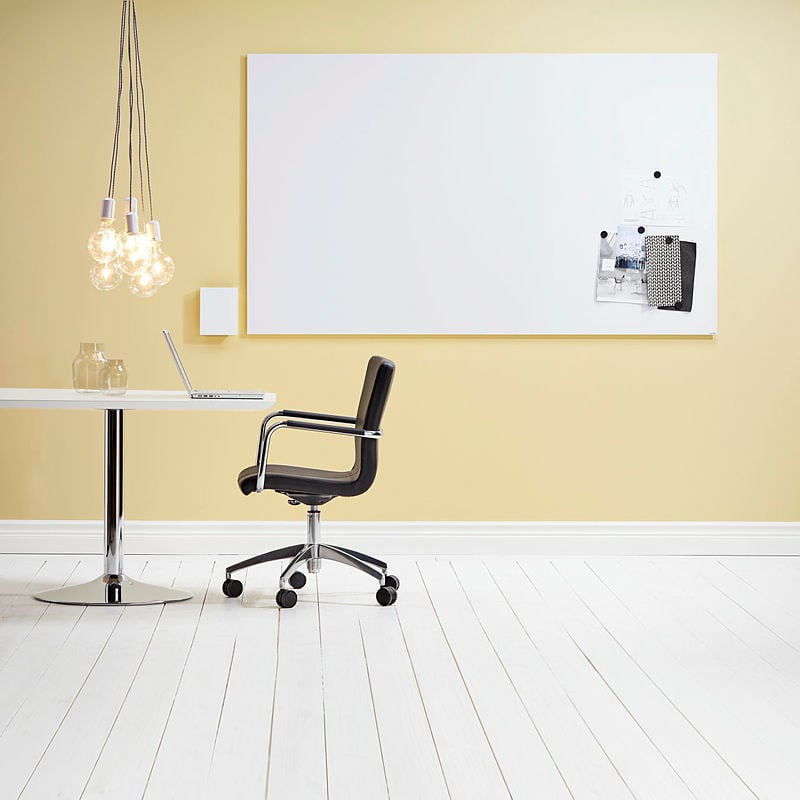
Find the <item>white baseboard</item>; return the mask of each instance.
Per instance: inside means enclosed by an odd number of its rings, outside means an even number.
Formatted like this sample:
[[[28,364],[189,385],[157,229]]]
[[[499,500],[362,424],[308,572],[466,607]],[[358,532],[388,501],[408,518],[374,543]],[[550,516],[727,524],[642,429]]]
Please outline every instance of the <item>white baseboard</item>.
[[[407,521],[385,522],[348,522],[323,521],[323,540],[377,555],[467,555],[471,554],[578,555],[800,555],[800,522],[427,522]],[[305,522],[131,521],[125,522],[124,551],[131,554],[252,554],[305,540]],[[102,553],[103,547],[100,520],[0,520],[0,553]]]

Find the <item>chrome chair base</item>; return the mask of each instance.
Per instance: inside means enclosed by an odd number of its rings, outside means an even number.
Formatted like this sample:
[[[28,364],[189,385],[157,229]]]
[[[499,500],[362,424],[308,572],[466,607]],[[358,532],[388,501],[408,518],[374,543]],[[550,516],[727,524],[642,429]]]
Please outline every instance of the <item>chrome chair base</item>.
[[[154,585],[134,580],[126,576],[103,575],[89,582],[44,591],[34,595],[35,599],[45,602],[72,605],[106,606],[149,605],[189,600],[193,595],[186,591]]]
[[[227,567],[222,591],[229,597],[238,597],[242,590],[242,584],[232,579],[232,574],[243,569],[265,563],[290,559],[280,575],[277,602],[281,607],[291,607],[297,600],[292,588],[302,588],[306,578],[300,574],[301,581],[294,583],[292,578],[304,564],[310,574],[320,572],[323,560],[333,560],[369,575],[379,582],[378,600],[381,605],[390,605],[396,600],[399,581],[396,577],[387,574],[388,566],[384,561],[348,548],[320,543],[319,507],[311,505],[307,513],[307,542],[278,549],[252,557]],[[288,597],[289,605],[283,604]]]
[[[226,579],[230,579],[233,573],[252,566],[275,561],[291,559],[281,573],[279,583],[281,589],[285,589],[288,578],[306,562],[308,572],[313,574],[320,571],[324,559],[337,561],[367,574],[379,581],[381,585],[385,583],[388,565],[384,562],[362,553],[338,546],[320,544],[296,545],[271,551],[245,560],[226,568]]]

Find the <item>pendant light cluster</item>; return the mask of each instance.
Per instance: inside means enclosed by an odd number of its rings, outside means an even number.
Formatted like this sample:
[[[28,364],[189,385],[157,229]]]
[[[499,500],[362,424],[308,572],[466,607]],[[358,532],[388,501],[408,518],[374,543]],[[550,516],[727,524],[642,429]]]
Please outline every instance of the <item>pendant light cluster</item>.
[[[88,250],[95,262],[89,271],[90,281],[95,288],[102,291],[113,290],[125,279],[131,292],[140,297],[149,297],[172,279],[175,269],[173,261],[163,250],[159,223],[153,215],[145,94],[142,76],[135,0],[123,0],[120,30],[116,122],[107,197],[102,202],[100,226],[88,239]],[[125,200],[125,229],[119,233],[114,226],[116,177],[123,102],[127,87],[128,152],[128,191]],[[137,199],[134,195],[134,144],[137,152],[139,195],[144,203],[146,175],[146,195],[149,219],[144,231],[140,230]]]

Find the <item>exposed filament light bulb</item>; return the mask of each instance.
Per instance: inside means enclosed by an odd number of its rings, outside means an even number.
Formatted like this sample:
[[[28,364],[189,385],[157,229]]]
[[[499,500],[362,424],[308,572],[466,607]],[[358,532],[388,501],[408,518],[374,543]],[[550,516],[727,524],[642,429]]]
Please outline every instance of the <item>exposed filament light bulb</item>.
[[[138,213],[136,211],[136,198],[128,198],[130,211],[125,215],[126,223],[126,232],[123,239],[122,255],[119,261],[119,267],[126,275],[135,276],[148,269],[152,253],[151,242],[147,235],[139,231]]]
[[[147,225],[147,229],[151,242],[151,258],[148,269],[153,278],[155,284],[159,286],[167,284],[172,279],[175,270],[175,266],[172,258],[163,252],[160,230],[160,223],[156,220],[151,220]]]
[[[102,204],[101,215],[101,223],[99,229],[90,236],[87,243],[88,250],[92,258],[99,263],[106,263],[112,260],[119,254],[121,247],[121,239],[113,227],[114,217],[114,199],[105,197]]]
[[[122,279],[122,274],[114,261],[104,262],[96,263],[90,268],[89,273],[90,280],[95,289],[102,291],[108,291],[117,287]]]
[[[145,269],[129,278],[129,287],[132,293],[143,298],[149,297],[156,293],[158,286],[155,281],[153,276],[149,269]]]

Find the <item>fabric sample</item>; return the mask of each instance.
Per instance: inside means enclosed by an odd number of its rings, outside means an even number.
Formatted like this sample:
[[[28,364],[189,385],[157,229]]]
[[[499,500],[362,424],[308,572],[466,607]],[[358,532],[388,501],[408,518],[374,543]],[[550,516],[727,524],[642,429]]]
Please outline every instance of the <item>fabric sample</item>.
[[[680,241],[681,260],[681,279],[682,299],[680,303],[673,306],[659,307],[663,310],[672,310],[686,312],[691,312],[693,301],[693,290],[695,274],[696,254],[696,243],[683,240]]]
[[[646,268],[648,304],[653,307],[675,306],[682,301],[681,261],[680,238],[675,235],[654,235],[645,237],[645,264]]]

